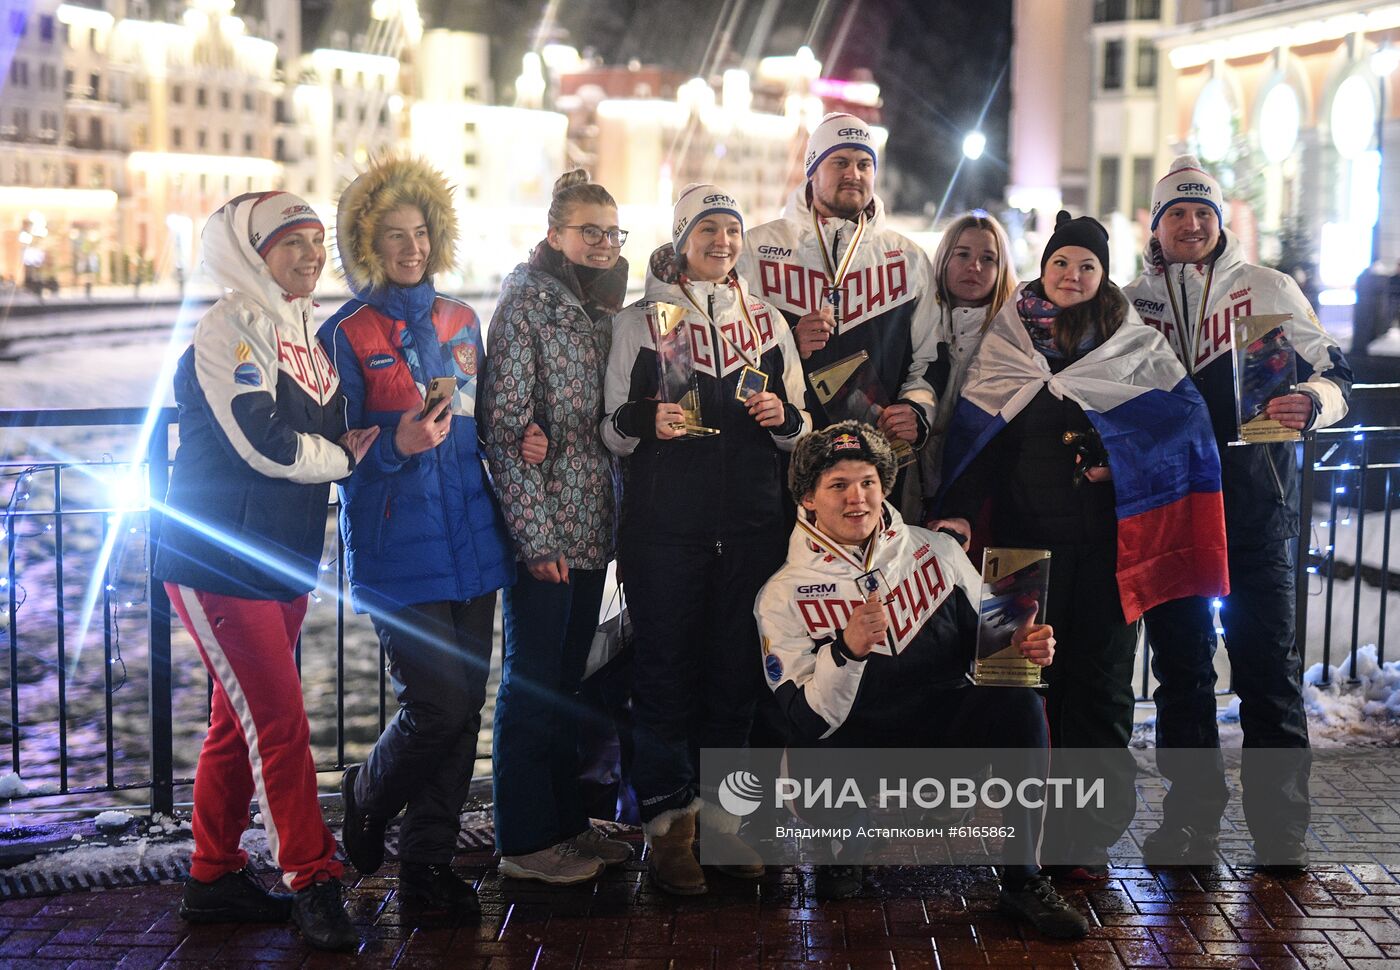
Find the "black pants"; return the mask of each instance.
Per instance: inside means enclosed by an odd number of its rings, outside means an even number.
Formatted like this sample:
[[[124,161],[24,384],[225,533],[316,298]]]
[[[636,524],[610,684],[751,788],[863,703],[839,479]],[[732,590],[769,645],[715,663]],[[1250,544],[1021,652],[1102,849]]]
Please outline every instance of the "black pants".
[[[758,590],[785,561],[786,538],[775,532],[740,543],[660,545],[623,536],[619,556],[634,636],[633,697],[633,782],[643,823],[687,805],[698,796],[698,753],[702,747],[741,748],[746,745],[758,692],[763,689],[762,656],[753,610]]]
[[[389,670],[400,706],[368,757],[357,779],[356,798],[367,814],[389,819],[404,811],[399,838],[400,860],[422,864],[448,864],[454,855],[460,824],[460,812],[469,794],[491,655],[496,595],[494,591],[465,602],[440,602],[419,604],[399,612],[371,617],[387,656]]]
[[[1301,660],[1295,640],[1294,539],[1258,546],[1231,545],[1229,552],[1230,595],[1224,599],[1221,615],[1225,644],[1231,662],[1232,686],[1239,697],[1244,743],[1241,779],[1245,817],[1256,844],[1271,846],[1302,841],[1309,823],[1310,751],[1300,680]],[[1159,685],[1153,696],[1157,707],[1156,742],[1159,768],[1171,786],[1164,802],[1164,822],[1215,832],[1229,797],[1219,753],[1213,658],[1217,641],[1208,600],[1194,596],[1160,605],[1147,613],[1147,629],[1153,649],[1152,666]]]
[[[837,733],[829,740],[789,752],[790,769],[795,776],[823,774],[824,753],[833,748],[919,749],[923,748],[956,749],[946,758],[940,758],[935,775],[971,777],[990,764],[994,777],[1006,779],[1045,778],[1049,759],[1049,737],[1043,699],[1033,690],[1025,688],[971,687],[929,691],[923,715],[917,723],[892,725],[887,732]],[[1005,840],[1001,846],[1002,876],[1008,885],[1019,886],[1039,871],[1037,851],[1041,838],[1043,811],[1027,808],[1014,799],[1002,811],[1002,823],[1014,829],[1014,836]],[[854,827],[864,820],[865,812],[835,809],[803,810],[803,819],[822,827]],[[864,859],[865,844],[845,844],[836,862],[857,864]],[[929,765],[912,763],[906,769],[914,778],[928,772]],[[861,781],[862,790],[872,794],[877,791],[874,777]],[[988,749],[990,757],[982,757],[978,749]]]
[[[1052,547],[1046,621],[1052,625],[1057,647],[1052,665],[1045,669],[1047,711],[1052,749],[1099,749],[1092,757],[1075,756],[1075,767],[1091,765],[1105,780],[1103,808],[1050,811],[1047,816],[1044,858],[1052,862],[1073,864],[1106,862],[1106,852],[1126,830],[1136,809],[1135,763],[1128,749],[1135,706],[1132,678],[1137,642],[1137,627],[1124,621],[1116,577],[1116,547],[1110,543]]]

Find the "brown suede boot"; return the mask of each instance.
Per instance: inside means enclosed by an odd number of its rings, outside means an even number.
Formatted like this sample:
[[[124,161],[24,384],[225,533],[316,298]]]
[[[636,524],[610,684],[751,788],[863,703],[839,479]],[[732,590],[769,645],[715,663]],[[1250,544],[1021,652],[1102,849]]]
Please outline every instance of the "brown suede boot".
[[[706,893],[707,888],[703,872],[693,853],[696,825],[694,813],[682,810],[683,814],[672,816],[668,814],[645,825],[645,832],[648,849],[648,872],[654,884],[665,892],[678,895],[697,895]]]
[[[701,807],[698,817],[698,840],[703,847],[700,858],[720,860],[713,866],[719,871],[734,878],[747,879],[758,879],[764,876],[766,869],[759,854],[737,835],[740,819],[716,805],[707,802]]]

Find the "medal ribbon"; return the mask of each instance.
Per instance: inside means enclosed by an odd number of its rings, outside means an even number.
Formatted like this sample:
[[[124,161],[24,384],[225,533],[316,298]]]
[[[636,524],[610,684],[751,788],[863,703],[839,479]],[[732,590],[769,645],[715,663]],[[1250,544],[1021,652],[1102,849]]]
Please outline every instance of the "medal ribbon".
[[[864,210],[860,213],[855,231],[848,246],[847,251],[837,266],[835,258],[835,242],[829,253],[822,236],[820,218],[813,208],[811,212],[818,248],[822,257],[828,292],[839,292],[861,241],[867,224]]]
[[[1183,347],[1183,365],[1191,367],[1194,374],[1193,361],[1200,338],[1200,333],[1209,304],[1209,297],[1216,263],[1212,262],[1207,272],[1202,294],[1200,310],[1195,328],[1187,333],[1189,345]],[[1175,319],[1179,327],[1184,327],[1187,321],[1182,318],[1182,308],[1178,307],[1176,296],[1170,279],[1166,279],[1166,289]]]
[[[762,341],[758,328],[750,316],[742,290],[735,286],[741,312],[745,323],[754,341],[757,357],[752,359],[728,336],[697,300],[686,283],[682,281],[679,287],[689,303],[703,318],[709,322],[714,330],[740,357],[746,365],[756,370],[760,370]]]
[[[827,536],[813,524],[806,521],[799,516],[797,524],[807,535],[810,540],[820,548],[858,570],[860,574],[869,572],[874,559],[880,531],[884,528],[882,509],[881,522],[873,534],[864,555],[864,563],[850,555],[841,544]]]

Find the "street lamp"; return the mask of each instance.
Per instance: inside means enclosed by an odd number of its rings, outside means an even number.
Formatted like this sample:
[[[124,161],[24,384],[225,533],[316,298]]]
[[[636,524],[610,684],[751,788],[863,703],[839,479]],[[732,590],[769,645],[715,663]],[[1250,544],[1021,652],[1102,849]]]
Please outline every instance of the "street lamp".
[[[963,155],[969,160],[976,161],[982,156],[986,146],[986,137],[982,132],[975,130],[968,133],[963,139],[962,148]]]
[[[1383,214],[1384,176],[1384,131],[1389,77],[1400,65],[1400,51],[1394,48],[1387,42],[1370,57],[1370,68],[1378,78],[1378,98],[1376,124],[1377,170],[1377,216],[1373,229],[1372,252],[1372,264],[1380,259],[1381,229]]]

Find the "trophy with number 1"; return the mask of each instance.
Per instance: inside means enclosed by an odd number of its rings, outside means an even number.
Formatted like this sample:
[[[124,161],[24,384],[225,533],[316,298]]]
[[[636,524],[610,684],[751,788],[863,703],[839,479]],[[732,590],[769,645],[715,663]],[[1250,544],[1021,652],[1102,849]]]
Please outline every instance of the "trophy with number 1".
[[[1013,642],[1016,632],[1032,623],[1043,622],[1047,594],[1051,553],[1046,549],[988,548],[984,549],[976,652],[969,678],[977,686],[1043,687],[1040,667],[1021,655]]]
[[[679,305],[657,302],[652,307],[656,324],[655,339],[659,372],[658,392],[661,402],[679,404],[685,412],[683,437],[699,437],[719,434],[719,430],[704,426],[701,414],[697,382],[689,337],[682,325],[686,310]]]

